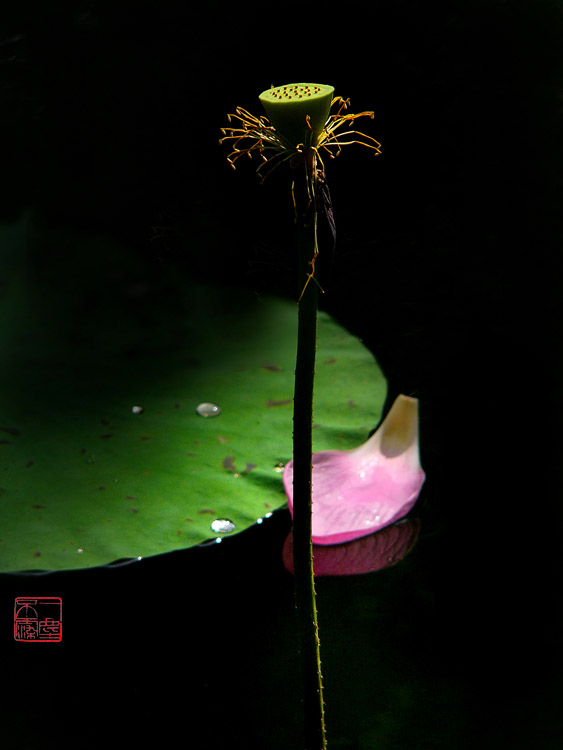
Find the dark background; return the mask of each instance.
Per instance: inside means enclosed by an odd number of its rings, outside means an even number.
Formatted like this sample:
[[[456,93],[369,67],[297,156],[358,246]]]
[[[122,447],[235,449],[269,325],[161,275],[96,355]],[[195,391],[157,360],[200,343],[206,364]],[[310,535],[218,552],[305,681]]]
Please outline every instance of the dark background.
[[[295,295],[289,176],[281,171],[261,186],[250,162],[232,172],[217,142],[227,114],[239,105],[259,113],[258,93],[270,86],[296,81],[328,82],[352,102],[352,111],[376,110],[364,129],[383,144],[377,159],[359,147],[347,149],[327,170],[337,223],[337,248],[321,305],[366,342],[389,378],[389,403],[400,391],[420,398],[422,462],[428,477],[421,513],[428,529],[423,577],[397,573],[377,590],[387,603],[380,627],[390,634],[397,618],[411,623],[403,648],[398,635],[392,652],[415,687],[413,697],[431,711],[434,735],[419,716],[394,736],[399,747],[558,747],[561,652],[561,271],[561,140],[563,9],[548,0],[427,3],[399,0],[334,6],[281,4],[265,7],[175,2],[21,2],[3,9],[0,43],[0,220],[9,223],[31,209],[37,229],[107,234],[133,249],[140,265],[131,271],[149,285],[154,314],[158,314],[159,279],[173,267],[183,276],[240,284],[257,291]],[[124,744],[154,733],[188,747],[224,747],[237,740],[249,747],[292,747],[292,718],[282,719],[295,693],[291,668],[291,585],[276,555],[290,522],[282,513],[264,530],[252,529],[219,550],[197,549],[114,570],[59,574],[30,580],[2,577],[3,610],[31,588],[74,602],[65,640],[59,647],[10,643],[6,706],[15,726],[8,747],[45,747],[53,726],[63,746],[99,744],[116,716]],[[103,245],[87,279],[73,279],[73,260],[37,241],[29,258],[35,272],[56,283],[107,285]],[[159,618],[163,607],[183,623],[154,644],[154,635],[116,634],[114,612],[132,595],[137,603],[134,617]],[[344,579],[325,591],[325,612],[350,602],[358,583]],[[370,745],[342,719],[332,747],[363,748]],[[408,594],[415,580],[423,605],[408,616]],[[443,684],[456,684],[460,702],[453,710]],[[405,705],[389,700],[389,716],[399,722]],[[101,621],[95,638],[88,636],[93,608]],[[36,698],[47,680],[51,697]],[[204,736],[194,740],[196,722]]]

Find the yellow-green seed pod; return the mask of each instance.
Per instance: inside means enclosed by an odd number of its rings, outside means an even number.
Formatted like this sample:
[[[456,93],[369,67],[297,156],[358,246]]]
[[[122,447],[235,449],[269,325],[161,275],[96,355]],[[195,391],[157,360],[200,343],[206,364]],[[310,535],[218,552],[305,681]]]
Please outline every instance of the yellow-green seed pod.
[[[316,145],[319,136],[327,122],[334,93],[334,87],[327,85],[308,83],[295,83],[268,89],[260,94],[259,98],[271,123],[278,133],[282,136],[294,147],[303,144],[307,147]]]

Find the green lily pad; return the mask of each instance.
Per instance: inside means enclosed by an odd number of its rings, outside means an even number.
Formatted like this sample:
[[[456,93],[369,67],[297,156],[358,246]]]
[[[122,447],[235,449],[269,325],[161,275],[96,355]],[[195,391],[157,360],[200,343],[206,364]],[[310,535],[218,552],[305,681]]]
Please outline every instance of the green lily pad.
[[[112,257],[115,271],[135,262],[127,250],[102,238],[65,237],[68,253],[60,251],[60,239],[40,237],[35,243],[58,246],[59,257],[49,256],[49,273],[38,273],[35,259],[24,259],[21,224],[0,230],[4,259],[0,303],[0,346],[4,362],[0,376],[0,570],[55,570],[95,566],[116,560],[159,554],[239,532],[286,502],[281,472],[292,451],[292,405],[297,310],[295,302],[277,298],[261,298],[241,289],[200,287],[174,278],[169,294],[154,295],[125,273],[108,283],[107,258]],[[315,450],[352,448],[364,441],[380,416],[387,384],[376,362],[360,342],[322,312],[319,317],[315,414]],[[216,416],[199,416],[197,406],[209,402],[221,407]],[[231,524],[212,524],[223,519]]]

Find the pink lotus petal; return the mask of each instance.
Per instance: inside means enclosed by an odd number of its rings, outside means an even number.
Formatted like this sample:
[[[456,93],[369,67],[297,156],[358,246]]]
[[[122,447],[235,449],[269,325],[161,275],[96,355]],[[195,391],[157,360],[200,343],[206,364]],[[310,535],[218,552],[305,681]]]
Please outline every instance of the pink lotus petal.
[[[343,544],[327,546],[313,545],[313,563],[315,576],[332,576],[355,575],[378,571],[396,564],[406,556],[416,543],[420,527],[419,519],[402,519],[396,523],[368,536]],[[291,531],[285,540],[282,552],[282,558],[286,570],[293,574],[293,535]]]
[[[418,399],[399,395],[379,428],[366,443],[351,451],[325,451],[313,454],[313,484],[312,533],[313,543],[323,545],[338,544],[365,536],[393,523],[407,514],[415,504],[426,476],[420,465],[418,431]],[[293,514],[293,460],[286,465],[283,477],[290,513]]]

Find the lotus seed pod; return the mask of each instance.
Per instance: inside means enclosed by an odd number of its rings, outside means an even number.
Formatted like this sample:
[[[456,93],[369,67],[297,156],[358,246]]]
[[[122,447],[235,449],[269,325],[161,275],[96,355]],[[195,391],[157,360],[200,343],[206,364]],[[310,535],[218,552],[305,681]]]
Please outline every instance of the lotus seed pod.
[[[316,145],[318,139],[328,119],[334,92],[334,87],[327,85],[308,83],[294,83],[269,89],[261,93],[259,97],[269,119],[276,131],[294,147],[302,143],[307,147]]]

